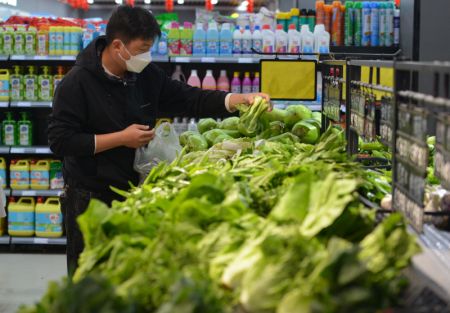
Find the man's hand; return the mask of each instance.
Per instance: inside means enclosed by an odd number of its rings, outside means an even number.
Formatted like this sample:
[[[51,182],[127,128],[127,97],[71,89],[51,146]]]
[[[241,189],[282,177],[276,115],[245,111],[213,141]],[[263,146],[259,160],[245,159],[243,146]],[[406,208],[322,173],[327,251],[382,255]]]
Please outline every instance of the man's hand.
[[[133,124],[121,132],[121,139],[123,145],[129,148],[138,148],[147,145],[154,137],[155,133],[154,129],[150,129],[150,127],[145,125]]]
[[[236,105],[241,104],[243,104],[252,105],[254,101],[255,97],[259,96],[263,98],[268,102],[271,104],[269,95],[262,93],[250,93],[248,94],[232,94],[230,97],[229,103],[229,107],[231,111],[236,111]],[[270,105],[269,111],[273,110],[272,109],[272,105]]]

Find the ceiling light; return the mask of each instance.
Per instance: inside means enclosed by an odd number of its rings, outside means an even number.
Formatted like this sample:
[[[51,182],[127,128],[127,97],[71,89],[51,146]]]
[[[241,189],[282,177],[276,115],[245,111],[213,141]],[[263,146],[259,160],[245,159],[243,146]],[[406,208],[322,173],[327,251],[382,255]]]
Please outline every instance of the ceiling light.
[[[246,0],[242,2],[237,8],[238,11],[246,11],[249,3],[247,0]]]
[[[147,4],[151,4],[151,0],[144,0],[144,3]]]
[[[88,5],[89,4],[93,4],[94,2],[94,0],[87,0]]]
[[[218,0],[211,0],[211,4],[213,5],[217,5],[218,4]]]
[[[115,0],[115,3],[121,5],[123,2],[123,0]]]
[[[184,4],[185,1],[183,0],[177,0],[177,3],[180,5]]]

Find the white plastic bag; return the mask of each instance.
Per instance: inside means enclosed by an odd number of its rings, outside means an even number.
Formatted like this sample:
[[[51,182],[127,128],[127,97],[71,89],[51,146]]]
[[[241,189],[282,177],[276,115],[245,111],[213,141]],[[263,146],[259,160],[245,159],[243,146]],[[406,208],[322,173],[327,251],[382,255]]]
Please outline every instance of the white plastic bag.
[[[6,215],[5,206],[6,208],[6,196],[2,187],[3,183],[3,181],[1,177],[0,180],[0,218],[5,217]]]
[[[182,148],[179,142],[179,138],[172,124],[166,122],[163,123],[156,129],[155,136],[151,142],[146,146],[136,149],[134,168],[140,175],[140,184],[142,184],[152,168],[162,161],[172,162],[177,156],[181,152]]]

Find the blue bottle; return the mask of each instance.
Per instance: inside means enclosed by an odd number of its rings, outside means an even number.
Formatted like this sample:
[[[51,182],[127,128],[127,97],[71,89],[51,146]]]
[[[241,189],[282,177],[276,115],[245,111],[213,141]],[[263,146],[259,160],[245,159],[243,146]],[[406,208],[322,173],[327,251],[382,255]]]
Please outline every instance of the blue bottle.
[[[165,31],[162,31],[161,36],[158,43],[158,53],[159,55],[166,56],[168,53],[167,34]]]
[[[229,23],[223,23],[222,26],[220,33],[220,55],[223,56],[232,56],[233,36]]]
[[[218,56],[219,54],[219,33],[217,28],[217,24],[214,22],[210,22],[209,25],[206,38],[207,46],[207,55],[210,56]]]
[[[379,3],[377,2],[372,2],[371,5],[371,46],[379,46],[380,42],[379,39],[379,21],[380,17],[379,12]]]
[[[203,24],[201,23],[197,23],[195,33],[194,31],[193,40],[193,55],[196,56],[202,56],[206,55],[206,33],[203,28]]]
[[[365,2],[363,3],[362,14],[362,28],[361,45],[366,47],[370,46],[371,36],[371,6],[370,2]]]
[[[159,37],[157,36],[155,36],[151,50],[151,54],[154,55],[158,54],[159,41]]]

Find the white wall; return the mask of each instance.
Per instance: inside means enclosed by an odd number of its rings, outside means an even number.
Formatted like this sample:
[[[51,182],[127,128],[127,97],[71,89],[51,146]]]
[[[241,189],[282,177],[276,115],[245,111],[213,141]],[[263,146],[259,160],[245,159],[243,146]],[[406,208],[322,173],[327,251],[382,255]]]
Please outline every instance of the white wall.
[[[78,17],[78,10],[74,10],[68,5],[55,0],[17,0],[17,9],[31,13],[45,14],[49,14],[57,16],[68,17]]]

